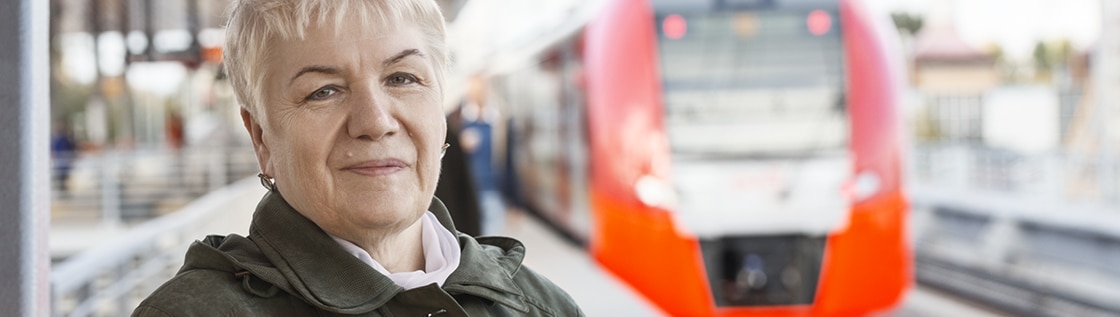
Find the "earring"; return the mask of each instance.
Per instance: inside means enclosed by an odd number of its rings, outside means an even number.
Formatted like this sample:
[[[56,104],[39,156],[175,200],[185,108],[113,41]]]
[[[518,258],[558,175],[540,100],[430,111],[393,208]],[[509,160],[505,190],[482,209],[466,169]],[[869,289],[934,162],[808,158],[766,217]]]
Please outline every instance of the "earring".
[[[263,173],[258,173],[258,178],[259,176],[262,186],[265,188],[269,191],[275,191],[276,186],[274,182],[273,178],[266,175],[262,172]]]
[[[450,146],[450,144],[448,143],[446,143],[442,146],[441,151],[440,158],[442,159],[445,155],[447,150]]]

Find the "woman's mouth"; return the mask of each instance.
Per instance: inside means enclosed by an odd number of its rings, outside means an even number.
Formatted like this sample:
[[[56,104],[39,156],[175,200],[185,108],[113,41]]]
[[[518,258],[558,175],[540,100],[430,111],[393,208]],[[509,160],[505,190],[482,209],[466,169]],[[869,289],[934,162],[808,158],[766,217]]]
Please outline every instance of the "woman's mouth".
[[[407,164],[400,160],[394,159],[377,159],[373,160],[365,161],[345,167],[342,170],[366,176],[382,176],[392,174],[408,168]]]

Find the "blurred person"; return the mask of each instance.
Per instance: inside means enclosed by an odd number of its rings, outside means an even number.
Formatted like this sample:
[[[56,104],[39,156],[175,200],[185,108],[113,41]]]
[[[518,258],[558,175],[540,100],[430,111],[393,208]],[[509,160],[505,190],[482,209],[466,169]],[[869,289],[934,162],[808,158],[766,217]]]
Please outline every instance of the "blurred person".
[[[68,126],[61,122],[56,122],[53,127],[51,138],[51,151],[54,169],[53,178],[54,184],[59,193],[64,195],[68,193],[68,182],[72,169],[73,163],[77,156],[76,154],[77,148],[76,143]]]
[[[167,142],[170,148],[174,150],[178,150],[182,148],[184,141],[184,134],[183,119],[177,110],[172,110],[165,120],[165,133]]]
[[[484,76],[476,76],[469,81],[468,96],[461,105],[459,110],[461,123],[460,141],[467,156],[476,191],[480,201],[481,212],[481,235],[495,235],[502,234],[505,230],[505,206],[500,189],[498,170],[495,166],[494,156],[498,151],[496,141],[500,139],[499,127],[500,114],[488,98],[488,86]]]
[[[459,141],[459,121],[457,111],[450,114],[447,120],[449,126],[445,140],[448,146],[442,165],[440,178],[434,195],[447,205],[456,206],[456,210],[451,213],[451,218],[460,232],[473,236],[481,235],[481,218],[477,194],[466,155]]]
[[[434,196],[447,126],[441,108],[447,59],[443,18],[434,0],[242,0],[232,3],[224,60],[261,168],[261,182],[268,190],[255,210],[248,235],[209,236],[191,245],[181,270],[140,304],[133,316],[313,316],[332,315],[397,316],[583,316],[567,293],[521,264],[526,249],[518,240],[502,237],[473,238],[456,230],[446,206]]]
[[[505,122],[506,131],[505,144],[500,184],[501,184],[501,192],[505,199],[508,209],[514,209],[523,210],[526,208],[523,196],[521,184],[516,169],[517,165],[516,150],[520,141],[515,124],[514,118],[510,117]]]
[[[171,151],[169,154],[171,171],[168,176],[174,186],[182,186],[185,181],[185,177],[187,166],[181,151],[183,144],[184,134],[183,119],[177,110],[172,109],[165,120],[165,136],[167,144]]]

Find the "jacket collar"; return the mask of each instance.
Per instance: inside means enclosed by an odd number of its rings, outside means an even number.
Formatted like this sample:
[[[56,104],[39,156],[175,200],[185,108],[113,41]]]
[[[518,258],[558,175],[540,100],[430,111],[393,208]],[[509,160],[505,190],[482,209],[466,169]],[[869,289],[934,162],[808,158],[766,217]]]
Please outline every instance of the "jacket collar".
[[[315,224],[292,208],[279,192],[273,191],[266,194],[257,207],[250,229],[250,236],[269,260],[280,272],[286,281],[271,281],[278,284],[284,283],[312,304],[325,310],[340,313],[354,313],[367,312],[381,307],[403,289],[386,277],[348,253]],[[456,231],[446,208],[438,199],[434,198],[429,208],[444,227],[457,235],[462,252],[460,266],[448,277],[444,288],[449,292],[471,294],[521,310],[527,309],[521,298],[523,293],[516,287],[512,278],[520,266],[524,255],[524,247],[515,240],[507,238],[483,238],[483,242],[497,247],[484,247],[471,237]]]
[[[461,293],[475,295],[511,307],[524,313],[528,313],[528,308],[522,299],[523,293],[516,285],[513,277],[520,267],[524,254],[524,248],[517,240],[502,237],[482,238],[478,241],[466,234],[458,233],[459,243],[462,248],[462,254],[459,268],[449,276],[443,287],[450,293]],[[485,242],[487,247],[482,246],[479,242]],[[497,244],[488,244],[493,241]]]

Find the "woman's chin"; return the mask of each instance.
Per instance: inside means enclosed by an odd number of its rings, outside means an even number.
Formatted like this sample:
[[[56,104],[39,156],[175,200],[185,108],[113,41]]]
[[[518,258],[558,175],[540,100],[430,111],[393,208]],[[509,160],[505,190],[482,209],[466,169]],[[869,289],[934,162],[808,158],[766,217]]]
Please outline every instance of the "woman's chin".
[[[402,223],[410,223],[415,220],[424,212],[426,208],[417,206],[415,197],[393,196],[395,197],[381,197],[370,199],[363,199],[351,201],[345,209],[345,212],[350,214],[349,218],[361,223],[363,227],[377,227],[398,225]]]

